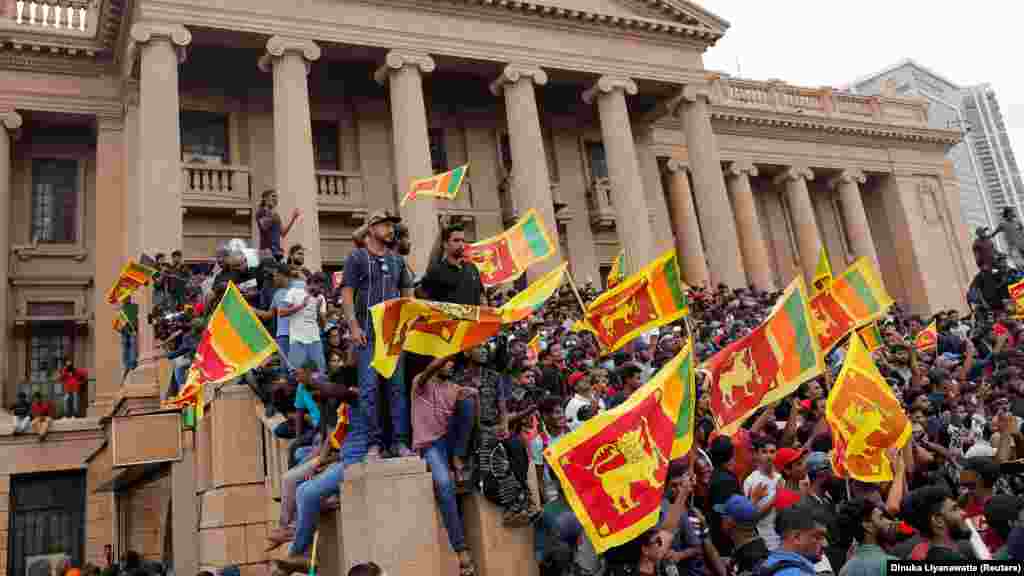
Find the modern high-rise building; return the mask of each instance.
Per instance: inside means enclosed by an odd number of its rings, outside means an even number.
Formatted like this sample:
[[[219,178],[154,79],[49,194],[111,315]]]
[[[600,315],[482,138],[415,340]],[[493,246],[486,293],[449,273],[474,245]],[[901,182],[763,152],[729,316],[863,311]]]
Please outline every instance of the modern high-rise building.
[[[964,222],[972,231],[981,226],[992,228],[998,224],[1001,211],[1006,207],[1012,207],[1020,214],[1024,214],[1024,191],[1019,170],[1013,155],[1007,131],[994,93],[989,84],[966,87],[957,84],[910,59],[905,59],[894,65],[854,82],[850,87],[852,92],[868,95],[883,94],[893,96],[921,96],[929,101],[928,119],[930,127],[959,128],[966,133],[965,139],[950,149],[947,155],[960,182],[960,202]]]
[[[977,163],[980,177],[987,192],[990,204],[997,215],[1004,207],[1013,207],[1020,216],[1024,211],[1024,184],[1010,144],[1008,132],[994,92],[988,83],[965,89],[962,98],[962,109],[969,128],[965,142],[970,144]]]

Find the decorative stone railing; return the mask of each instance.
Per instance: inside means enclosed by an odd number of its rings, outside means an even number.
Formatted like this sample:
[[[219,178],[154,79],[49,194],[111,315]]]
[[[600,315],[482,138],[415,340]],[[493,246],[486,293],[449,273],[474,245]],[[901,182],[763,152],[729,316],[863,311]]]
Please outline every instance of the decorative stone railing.
[[[246,166],[218,165],[191,163],[182,164],[183,176],[183,200],[185,207],[194,206],[236,208],[252,207],[250,168]]]
[[[366,201],[362,177],[359,173],[328,170],[317,170],[315,174],[317,185],[318,205],[321,210],[343,212],[366,211]]]
[[[50,28],[56,30],[66,30],[86,33],[89,29],[88,23],[94,9],[89,0],[15,0],[14,4],[13,17],[14,23],[20,26],[39,28]]]
[[[778,80],[762,81],[733,78],[722,75],[711,80],[713,105],[804,114],[814,116],[861,120],[927,127],[927,102],[916,98],[863,96],[841,91],[829,87],[809,88],[790,85]]]

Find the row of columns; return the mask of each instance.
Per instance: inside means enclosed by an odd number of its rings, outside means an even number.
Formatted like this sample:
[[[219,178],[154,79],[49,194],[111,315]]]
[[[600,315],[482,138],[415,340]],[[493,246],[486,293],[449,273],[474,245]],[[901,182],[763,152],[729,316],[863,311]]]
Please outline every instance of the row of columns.
[[[770,263],[770,257],[750,179],[759,174],[758,167],[748,160],[730,161],[722,175],[717,155],[694,150],[692,142],[689,147],[690,167],[675,158],[665,164],[669,185],[670,205],[684,280],[690,285],[725,284],[731,287],[746,285],[762,290],[776,290]],[[773,184],[783,186],[802,271],[808,284],[813,280],[822,243],[807,182],[814,179],[814,172],[805,166],[789,166],[774,177]],[[860,185],[866,181],[864,174],[856,170],[845,170],[829,181],[829,188],[839,192],[842,215],[852,254],[855,258],[866,257],[878,267],[878,258],[861,195]],[[696,190],[692,197],[687,170],[692,174]],[[716,184],[724,180],[728,194]]]

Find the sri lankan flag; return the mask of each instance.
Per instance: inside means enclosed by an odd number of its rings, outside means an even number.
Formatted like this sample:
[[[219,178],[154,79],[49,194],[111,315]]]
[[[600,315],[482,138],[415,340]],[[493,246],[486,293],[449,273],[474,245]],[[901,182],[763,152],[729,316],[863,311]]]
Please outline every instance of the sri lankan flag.
[[[595,334],[604,354],[611,354],[642,333],[685,317],[689,312],[689,304],[675,252],[670,250],[638,272],[623,281],[612,290],[607,291],[588,306],[583,319],[588,329]]]
[[[873,322],[858,329],[857,332],[860,337],[863,341],[866,347],[869,352],[874,352],[882,346],[883,341],[877,322]]]
[[[126,265],[123,266],[115,283],[107,292],[107,301],[111,304],[116,305],[123,302],[133,294],[138,288],[149,284],[157,272],[157,270],[130,260]]]
[[[496,334],[503,325],[520,321],[542,307],[544,303],[560,286],[567,268],[567,263],[558,267],[536,281],[499,308],[463,305],[407,298],[392,299],[371,307],[375,341],[372,367],[385,377],[391,377],[403,350],[434,357],[445,357],[473,347],[484,342]]]
[[[335,428],[331,433],[329,439],[331,446],[336,450],[341,450],[348,432],[350,421],[351,423],[351,408],[349,404],[342,402],[337,410],[337,422]]]
[[[620,251],[616,257],[608,274],[606,282],[608,290],[612,289],[622,281],[623,277],[623,271],[625,267],[624,263],[625,253],[624,251]]]
[[[893,303],[880,280],[878,274],[870,260],[861,257],[840,276],[832,280],[827,290],[818,293],[813,296],[810,303],[815,323],[815,329],[821,350],[826,353],[857,328],[878,320]]]
[[[466,246],[465,255],[478,267],[483,285],[489,287],[517,280],[529,266],[547,259],[555,254],[555,245],[548,234],[545,224],[535,209],[531,209],[512,227],[497,236]]]
[[[655,376],[618,407],[601,413],[548,447],[543,455],[558,478],[570,506],[583,526],[597,553],[629,541],[657,523],[669,461],[677,454],[685,453],[693,443],[695,393],[692,347],[689,343],[679,354],[659,370]]]
[[[825,368],[823,357],[814,334],[814,326],[803,279],[798,276],[789,286],[766,321],[745,337],[731,344],[706,361],[704,368],[710,373],[711,399],[711,410],[720,434],[732,435],[750,415],[760,408],[771,404],[791,394],[802,383],[821,374]]]
[[[862,257],[857,260],[839,277],[832,282],[830,291],[836,299],[851,316],[858,326],[879,318],[893,303],[893,299],[889,295],[880,279],[879,274],[869,259]]]
[[[528,343],[527,348],[527,352],[530,357],[534,360],[538,358],[541,352],[540,333],[537,333]]]
[[[175,399],[171,400],[170,404],[180,406],[195,405],[197,420],[201,419],[203,410],[202,391],[205,385],[224,382],[241,376],[260,365],[277,350],[274,338],[270,336],[232,281],[209,320],[196,351],[185,385]]]
[[[450,171],[427,178],[414,180],[399,206],[404,206],[409,200],[414,200],[419,196],[427,196],[451,200],[455,198],[470,164],[466,164]]]
[[[1009,285],[1008,289],[1010,297],[1013,303],[1014,311],[1014,316],[1017,318],[1024,318],[1024,280]]]
[[[834,470],[845,471],[852,478],[866,482],[885,482],[892,479],[892,464],[885,453],[888,447],[902,448],[910,438],[912,426],[894,393],[880,373],[861,339],[852,337],[841,372],[827,399],[826,406],[826,418],[831,428],[840,439],[832,456]]]
[[[938,341],[937,323],[934,319],[929,325],[915,336],[914,343],[916,349],[921,352],[929,352],[936,349]]]
[[[832,272],[826,249],[823,245],[819,253],[814,277],[812,282],[815,294],[827,291],[832,281]]]
[[[126,302],[121,305],[119,312],[113,321],[113,329],[118,332],[123,332],[127,330],[129,332],[135,332],[137,329],[138,305],[131,302]]]

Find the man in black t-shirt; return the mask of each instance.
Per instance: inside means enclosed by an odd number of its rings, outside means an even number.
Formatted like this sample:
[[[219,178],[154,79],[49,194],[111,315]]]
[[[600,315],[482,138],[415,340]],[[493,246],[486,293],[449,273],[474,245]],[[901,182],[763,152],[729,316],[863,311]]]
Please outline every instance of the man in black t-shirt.
[[[723,530],[720,513],[717,511],[720,506],[725,504],[731,496],[738,494],[742,495],[741,485],[737,477],[730,469],[734,458],[734,446],[729,436],[717,436],[709,448],[709,454],[713,467],[712,475],[709,482],[708,495],[709,503],[712,509],[708,515],[708,519],[711,531],[712,541],[723,556],[730,556],[732,552],[732,544]]]
[[[441,230],[443,252],[442,256],[431,263],[420,285],[420,289],[425,297],[430,300],[466,305],[481,305],[486,303],[482,280],[475,264],[465,259],[465,234],[463,225],[457,222],[448,225]]]
[[[751,572],[769,555],[769,551],[764,541],[758,534],[756,525],[760,515],[748,497],[738,494],[733,494],[722,504],[714,505],[715,512],[721,516],[722,530],[734,547],[732,557],[737,572]]]

